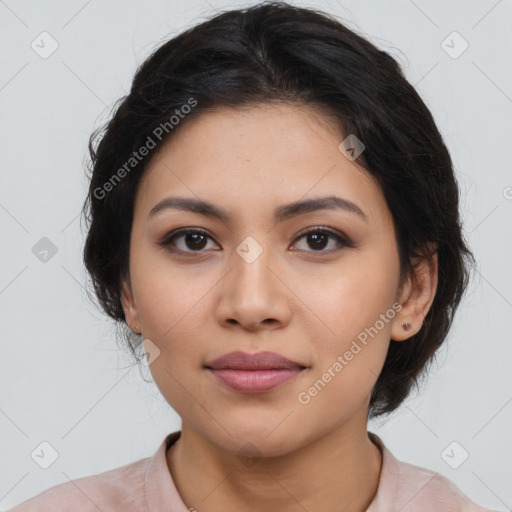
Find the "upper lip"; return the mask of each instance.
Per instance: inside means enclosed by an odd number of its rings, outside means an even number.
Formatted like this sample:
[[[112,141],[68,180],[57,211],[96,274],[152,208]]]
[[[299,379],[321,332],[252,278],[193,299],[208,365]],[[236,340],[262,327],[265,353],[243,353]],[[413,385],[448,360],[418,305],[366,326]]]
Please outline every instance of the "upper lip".
[[[226,354],[216,359],[205,364],[205,367],[213,369],[229,369],[252,370],[297,368],[306,368],[306,366],[286,358],[276,353],[268,351],[262,351],[254,353],[248,353],[240,351],[235,351]]]

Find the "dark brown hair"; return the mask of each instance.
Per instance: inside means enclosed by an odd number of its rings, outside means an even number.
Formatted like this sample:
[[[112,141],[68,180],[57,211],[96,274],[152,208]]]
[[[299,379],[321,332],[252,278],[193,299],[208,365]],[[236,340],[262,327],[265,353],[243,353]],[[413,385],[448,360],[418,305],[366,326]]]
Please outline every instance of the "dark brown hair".
[[[368,418],[394,411],[404,401],[447,336],[455,313],[468,283],[470,266],[474,259],[464,240],[459,214],[459,193],[450,156],[430,112],[393,57],[347,27],[329,14],[280,2],[264,2],[250,8],[223,12],[164,42],[137,70],[129,94],[118,101],[110,121],[92,134],[89,142],[90,164],[90,188],[83,207],[88,229],[84,250],[84,261],[101,308],[122,327],[123,337],[132,351],[141,340],[127,328],[120,297],[122,281],[128,277],[130,235],[137,187],[155,150],[141,158],[141,148],[150,146],[149,139],[160,146],[187,121],[203,112],[222,106],[237,108],[274,102],[291,102],[312,107],[335,119],[344,135],[353,134],[365,144],[365,151],[355,160],[378,180],[394,220],[403,278],[412,275],[414,256],[428,256],[433,242],[438,252],[438,286],[434,300],[420,331],[405,342],[391,341],[383,369],[372,391]]]

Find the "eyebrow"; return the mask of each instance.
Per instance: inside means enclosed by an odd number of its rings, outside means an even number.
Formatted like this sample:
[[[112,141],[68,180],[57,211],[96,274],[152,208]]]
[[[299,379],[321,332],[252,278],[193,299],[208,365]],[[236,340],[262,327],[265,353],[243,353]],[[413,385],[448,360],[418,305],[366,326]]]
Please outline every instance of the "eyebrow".
[[[296,216],[321,210],[343,210],[357,215],[368,222],[368,218],[360,207],[354,203],[346,199],[336,196],[329,196],[325,197],[303,200],[280,206],[275,209],[274,214],[274,222],[282,222]],[[169,197],[164,199],[152,208],[147,218],[149,218],[166,209],[174,209],[196,213],[223,221],[228,222],[230,217],[227,211],[220,207],[208,202],[199,199],[180,197]]]

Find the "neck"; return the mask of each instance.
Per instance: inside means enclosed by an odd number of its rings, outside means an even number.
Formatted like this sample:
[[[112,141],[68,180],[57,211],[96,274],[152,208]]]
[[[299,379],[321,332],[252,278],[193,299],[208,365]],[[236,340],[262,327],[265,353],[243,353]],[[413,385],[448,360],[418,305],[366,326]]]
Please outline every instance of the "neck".
[[[237,512],[241,510],[295,512],[299,510],[313,510],[362,512],[366,510],[377,492],[383,455],[367,436],[366,428],[354,431],[342,426],[292,452],[276,457],[262,457],[241,460],[240,456],[228,452],[184,424],[180,437],[167,452],[167,463],[177,489],[187,508],[201,512]]]

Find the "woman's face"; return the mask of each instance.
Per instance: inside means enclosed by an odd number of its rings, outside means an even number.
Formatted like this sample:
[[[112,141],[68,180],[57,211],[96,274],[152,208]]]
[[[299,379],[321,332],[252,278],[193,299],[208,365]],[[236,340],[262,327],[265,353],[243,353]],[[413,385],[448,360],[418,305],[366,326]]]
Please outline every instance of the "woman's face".
[[[371,176],[339,150],[343,135],[312,110],[287,105],[244,110],[220,109],[186,121],[152,160],[138,189],[131,238],[130,270],[131,286],[123,287],[123,304],[129,326],[139,326],[149,352],[150,370],[159,389],[186,426],[233,454],[249,440],[264,455],[280,455],[302,447],[341,426],[366,430],[369,396],[383,365],[391,336],[396,341],[412,335],[402,333],[399,290],[399,261],[392,218],[380,188]],[[229,374],[240,387],[251,370],[211,371],[206,364],[232,351],[251,353],[272,351],[304,367],[253,373],[252,388],[231,388],[218,377]],[[154,208],[169,197],[211,204],[201,212],[171,207]],[[291,204],[327,198],[340,198],[324,207],[286,208]],[[267,377],[282,382],[269,389],[263,387]],[[226,218],[203,213],[220,210]],[[356,206],[343,208],[342,199]],[[192,234],[175,233],[185,228]]]

